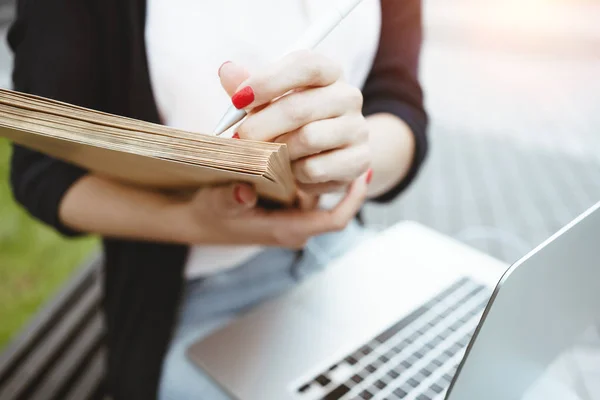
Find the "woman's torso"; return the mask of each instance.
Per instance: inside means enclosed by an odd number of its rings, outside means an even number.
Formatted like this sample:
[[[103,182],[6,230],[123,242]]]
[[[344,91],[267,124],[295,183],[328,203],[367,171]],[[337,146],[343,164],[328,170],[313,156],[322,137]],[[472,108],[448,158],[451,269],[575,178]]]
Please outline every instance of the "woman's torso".
[[[254,0],[250,1],[222,0],[216,2],[185,0],[147,0],[146,42],[151,81],[157,106],[163,123],[181,129],[209,134],[216,125],[219,119],[230,104],[230,100],[220,85],[217,72],[223,62],[231,60],[247,67],[251,72],[279,58],[284,52],[331,2],[319,0]],[[370,70],[377,50],[381,20],[379,0],[366,0],[323,41],[316,49],[339,63],[343,67],[345,80],[358,87],[362,87]],[[186,277],[191,278],[205,275],[240,264],[261,250],[258,246],[194,246],[186,264]],[[320,206],[330,207],[338,201],[339,196],[324,196]]]

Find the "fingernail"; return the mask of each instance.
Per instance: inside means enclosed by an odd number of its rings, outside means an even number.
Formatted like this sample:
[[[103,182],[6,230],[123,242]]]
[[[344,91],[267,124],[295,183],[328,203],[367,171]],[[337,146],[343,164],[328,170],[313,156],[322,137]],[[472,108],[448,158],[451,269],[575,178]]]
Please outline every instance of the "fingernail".
[[[224,66],[229,63],[231,63],[231,61],[227,61],[225,62],[219,67],[218,72],[219,77],[221,72],[221,71]]]
[[[236,131],[232,137],[234,139],[240,139],[240,137],[238,133]]]
[[[238,109],[242,109],[246,107],[252,103],[255,99],[255,95],[253,90],[250,86],[246,86],[233,95],[232,100],[233,105]]]
[[[234,190],[234,196],[236,201],[240,204],[245,204],[245,202],[241,195],[241,186],[236,186]]]
[[[372,179],[373,174],[373,170],[371,169],[370,168],[367,172],[366,179],[366,183],[369,184],[370,184],[370,183]]]

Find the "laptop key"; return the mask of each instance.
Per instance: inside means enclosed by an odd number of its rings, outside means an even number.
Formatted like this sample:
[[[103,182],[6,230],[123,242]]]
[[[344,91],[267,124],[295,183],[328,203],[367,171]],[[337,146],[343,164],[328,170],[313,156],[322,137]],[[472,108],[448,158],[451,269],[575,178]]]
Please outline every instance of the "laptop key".
[[[395,395],[402,399],[403,398],[405,398],[407,394],[407,392],[401,388],[398,388],[394,390],[393,393]]]
[[[424,394],[419,395],[416,399],[417,400],[432,400],[431,397],[428,396]]]
[[[311,384],[306,384],[304,385],[298,389],[298,390],[299,393],[303,393],[309,390],[307,389],[310,389],[311,385]]]
[[[392,348],[392,352],[396,354],[398,354],[402,352],[403,348],[404,347],[399,346],[395,346]]]
[[[439,385],[435,383],[431,385],[430,389],[434,391],[436,393],[440,393],[444,390],[443,387],[439,386]]]
[[[340,398],[350,391],[349,387],[345,385],[340,385],[324,397],[323,396],[322,400],[336,400]]]
[[[417,319],[428,311],[429,305],[425,304],[414,311],[409,315],[398,322],[376,337],[376,341],[380,343],[384,343],[391,338],[396,335],[396,333],[407,327]]]
[[[373,385],[379,389],[384,389],[387,385],[386,383],[380,380],[377,380]]]
[[[419,382],[423,382],[426,378],[424,375],[419,372],[413,376],[413,380],[414,379]]]
[[[442,361],[438,359],[435,359],[431,361],[431,364],[435,365],[436,367],[440,367],[444,364],[443,361]]]
[[[438,361],[442,362],[442,364],[444,364],[450,359],[450,355],[449,357],[446,352],[444,352],[437,357]]]
[[[331,384],[331,380],[327,377],[323,375],[319,375],[315,380],[322,386],[327,386],[330,382]]]
[[[445,330],[438,335],[442,340],[446,340],[449,336],[451,336],[452,333],[447,327],[446,330]]]
[[[416,380],[413,378],[409,378],[407,381],[408,384],[414,388],[416,388],[420,383]]]
[[[351,365],[353,365],[357,364],[358,360],[353,356],[349,356],[344,360]]]
[[[444,389],[448,387],[450,383],[450,382],[445,379],[444,377],[440,377],[435,384],[436,384]]]
[[[399,373],[395,370],[393,369],[387,372],[388,376],[389,376],[393,379],[397,379],[395,378],[399,377]]]
[[[371,399],[373,398],[373,394],[372,394],[368,391],[366,390],[359,394],[361,400],[362,399]]]
[[[389,350],[391,351],[388,351],[385,355],[388,359],[392,359],[396,354],[393,350]]]

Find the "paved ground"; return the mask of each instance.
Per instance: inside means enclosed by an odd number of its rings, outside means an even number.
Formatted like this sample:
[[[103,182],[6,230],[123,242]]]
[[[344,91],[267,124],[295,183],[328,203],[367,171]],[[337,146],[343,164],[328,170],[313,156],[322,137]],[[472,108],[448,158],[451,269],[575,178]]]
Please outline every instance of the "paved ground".
[[[422,72],[432,124],[430,133],[432,149],[426,165],[417,183],[391,206],[368,206],[366,219],[375,226],[386,226],[402,219],[416,220],[468,243],[504,260],[513,261],[535,246],[600,198],[600,138],[600,3],[593,0],[561,0],[542,2],[532,0],[425,0],[426,42],[423,54]],[[10,61],[3,41],[0,45],[0,86],[7,87]]]

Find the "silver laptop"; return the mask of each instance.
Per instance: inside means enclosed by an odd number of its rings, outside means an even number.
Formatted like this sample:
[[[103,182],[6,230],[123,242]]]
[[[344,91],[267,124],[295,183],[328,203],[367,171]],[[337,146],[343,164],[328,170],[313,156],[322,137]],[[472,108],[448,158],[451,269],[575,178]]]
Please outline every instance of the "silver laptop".
[[[586,212],[511,267],[417,224],[401,223],[381,233],[289,292],[264,304],[189,348],[188,356],[233,398],[245,400],[387,399],[512,400],[588,400],[600,398],[600,203]]]

